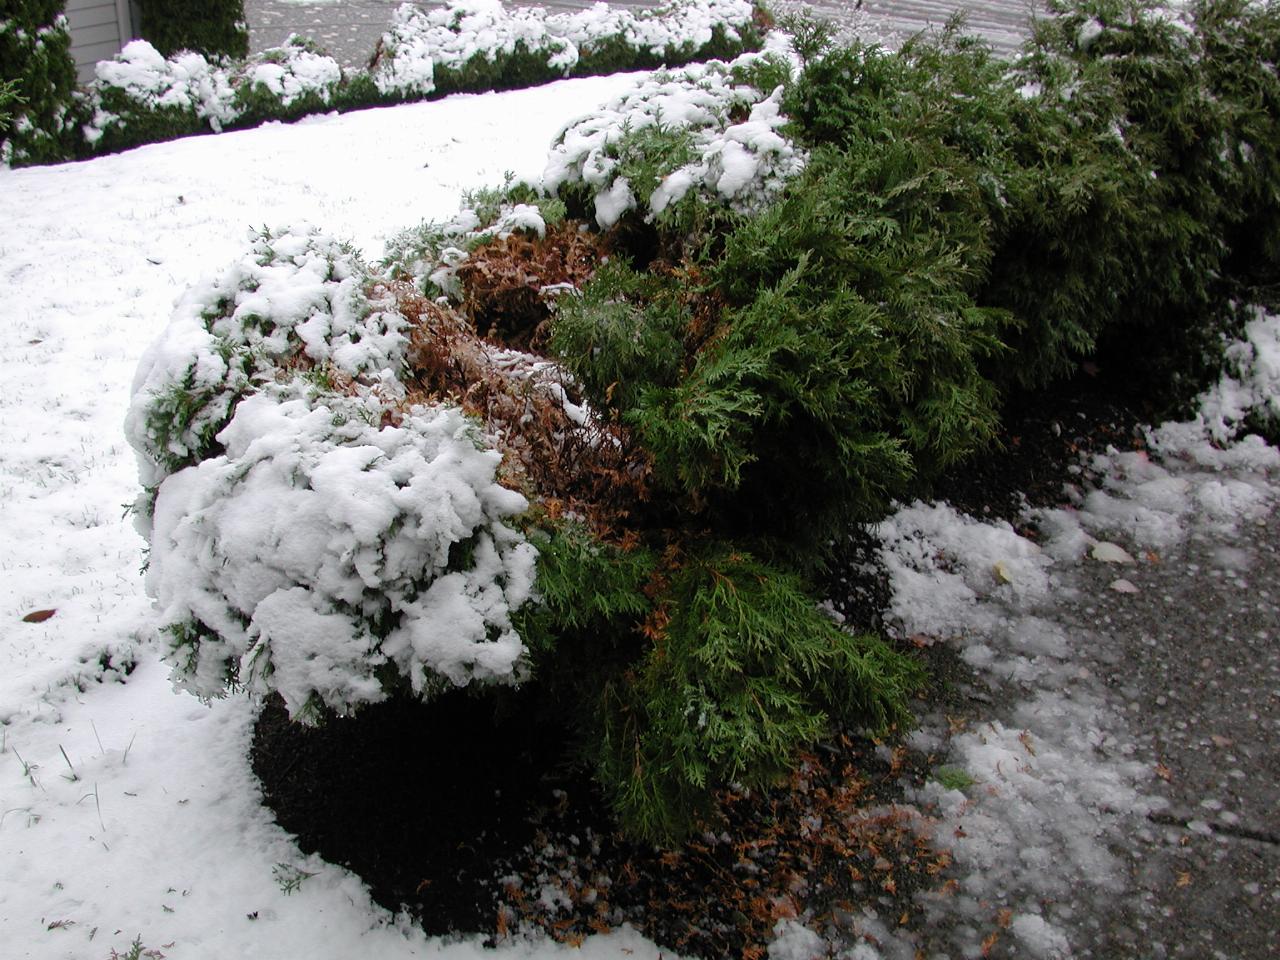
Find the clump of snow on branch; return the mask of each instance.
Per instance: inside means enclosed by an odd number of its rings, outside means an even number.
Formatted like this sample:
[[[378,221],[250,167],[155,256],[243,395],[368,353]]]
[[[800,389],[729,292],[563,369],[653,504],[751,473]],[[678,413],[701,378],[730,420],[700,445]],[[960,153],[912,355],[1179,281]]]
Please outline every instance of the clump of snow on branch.
[[[233,80],[233,86],[241,86],[250,91],[257,87],[264,90],[286,108],[307,96],[317,96],[326,104],[332,102],[343,77],[343,72],[335,59],[318,51],[297,35],[291,35],[281,47],[271,49],[250,59],[238,75],[239,83]]]
[[[1213,440],[1222,445],[1242,433],[1251,417],[1273,424],[1280,424],[1280,318],[1255,308],[1250,320],[1245,324],[1244,338],[1230,345],[1226,352],[1227,369],[1219,381],[1200,400],[1200,417]]]
[[[123,122],[122,116],[108,108],[102,101],[111,94],[124,99],[132,108],[143,111],[175,110],[193,113],[217,131],[235,119],[234,97],[229,70],[217,61],[211,62],[198,52],[183,51],[167,59],[145,40],[132,40],[112,59],[99,62],[95,68],[96,78],[89,88],[90,103],[94,106],[94,116],[84,131],[90,144],[97,142],[111,126]]]
[[[341,377],[394,389],[406,346],[404,320],[390,303],[369,300],[369,270],[351,249],[307,225],[255,232],[248,254],[218,276],[208,277],[181,297],[169,326],[144,354],[135,377],[125,431],[138,453],[143,487],[154,488],[174,469],[202,458],[214,446],[216,434],[228,423],[238,399],[273,381],[283,366],[329,369]],[[145,534],[146,508],[140,514]]]
[[[456,408],[415,406],[398,426],[378,426],[382,411],[375,398],[311,397],[296,384],[260,393],[241,402],[219,439],[226,452],[170,476],[157,496],[147,586],[157,601],[177,684],[205,697],[218,696],[231,681],[258,692],[278,691],[294,717],[311,718],[320,704],[341,714],[386,696],[379,672],[389,664],[422,696],[447,685],[518,680],[526,650],[510,622],[510,612],[530,598],[537,551],[502,521],[526,509],[525,498],[495,482],[500,454],[481,445],[473,425]]]
[[[627,211],[645,203],[647,219],[655,218],[688,197],[725,204],[740,212],[753,212],[770,202],[805,165],[806,153],[779,133],[787,118],[780,113],[781,89],[763,92],[734,80],[734,65],[715,61],[676,73],[659,73],[589,116],[568,125],[553,147],[543,178],[545,189],[553,193],[565,185],[584,184],[594,196],[596,220],[603,229],[613,226]],[[637,196],[637,187],[624,174],[624,157],[638,138],[654,133],[684,137],[687,154],[693,158],[658,171],[659,181],[647,198]],[[746,121],[734,122],[733,117],[748,113]]]
[[[253,98],[267,95],[285,110],[306,97],[316,97],[322,105],[332,103],[344,77],[335,59],[320,53],[297,36],[290,36],[281,47],[268,49],[244,61],[234,62],[219,58],[209,59],[197,52],[181,51],[166,59],[146,40],[132,40],[112,59],[99,62],[95,69],[96,77],[87,91],[93,117],[83,130],[90,145],[98,142],[109,130],[130,124],[131,114],[173,111],[192,115],[218,133],[250,111]]]

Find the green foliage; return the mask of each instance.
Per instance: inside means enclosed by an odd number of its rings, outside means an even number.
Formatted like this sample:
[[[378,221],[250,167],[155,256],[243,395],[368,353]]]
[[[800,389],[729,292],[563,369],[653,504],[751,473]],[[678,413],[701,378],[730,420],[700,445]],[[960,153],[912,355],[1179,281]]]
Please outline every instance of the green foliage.
[[[298,891],[306,880],[314,876],[315,872],[309,872],[290,864],[279,862],[273,868],[273,877],[283,893],[288,896]]]
[[[435,90],[433,96],[441,96],[449,93],[515,89],[538,85],[563,78],[565,72],[548,64],[549,51],[545,49],[530,50],[523,40],[516,42],[510,53],[500,52],[491,57],[482,52],[474,55],[460,69],[451,69],[438,64],[434,72]]]
[[[622,258],[615,258],[601,268],[580,294],[560,299],[552,327],[551,350],[574,373],[594,405],[624,420],[640,406],[643,391],[673,388],[678,384],[686,354],[684,340],[690,321],[679,284],[673,279],[636,271]]]
[[[768,53],[751,58],[744,63],[736,64],[732,69],[731,74],[735,84],[749,86],[768,95],[779,86],[785,86],[793,80],[792,66],[789,61],[773,53]]]
[[[980,43],[960,35],[955,22],[936,40],[916,38],[897,55],[857,45],[835,49],[820,29],[801,33],[810,61],[786,97],[796,136],[820,149],[909,151],[921,159],[920,173],[951,180],[929,231],[968,224],[968,233],[954,249],[971,278],[963,288],[977,306],[1005,311],[1012,320],[999,335],[1013,353],[995,352],[981,371],[1003,390],[1038,387],[1072,372],[1077,360],[1102,348],[1117,356],[1147,355],[1153,382],[1166,384],[1175,372],[1199,367],[1221,332],[1211,322],[1231,283],[1259,283],[1275,276],[1277,169],[1257,144],[1276,141],[1277,78],[1271,69],[1277,42],[1276,4],[1203,0],[1182,18],[1144,0],[1066,0],[1056,3],[1010,71]]]
[[[190,106],[172,106],[152,107],[141,105],[118,87],[103,87],[100,92],[98,107],[106,115],[110,115],[113,119],[101,128],[101,133],[90,147],[95,155],[122,151],[141,145],[166,141],[209,131],[209,124]]]
[[[879,731],[906,718],[901,706],[921,678],[918,668],[876,639],[844,632],[816,606],[796,577],[727,547],[710,545],[681,562],[673,572],[651,628],[655,640],[637,669],[609,685],[604,693],[605,735],[600,754],[600,778],[626,829],[643,838],[661,842],[684,834],[698,815],[708,810],[713,790],[729,783],[763,786],[791,767],[797,749],[824,734],[830,719],[856,718]]]
[[[931,777],[946,789],[962,791],[975,784],[976,780],[966,771],[961,768],[947,766],[943,766],[936,769]]]
[[[622,136],[608,143],[603,152],[604,156],[617,161],[615,175],[627,179],[641,209],[647,208],[653,192],[667,175],[685,165],[699,159],[694,146],[692,132],[686,128],[664,126],[659,118],[656,122],[634,129],[626,129]]]
[[[0,161],[16,165],[60,162],[71,158],[75,151],[80,110],[75,100],[75,67],[70,52],[70,34],[60,0],[11,0],[0,13],[0,120]]]
[[[19,92],[17,80],[0,81],[0,134],[7,129],[12,118],[12,109],[22,104],[24,99]]]
[[[543,527],[531,527],[526,533],[539,552],[537,585],[540,596],[539,603],[524,606],[513,613],[513,624],[535,654],[546,654],[571,637],[582,638],[596,647],[605,646],[627,636],[632,627],[650,611],[651,604],[644,591],[657,565],[652,551],[639,545],[628,549],[600,541],[584,523],[563,520]]]
[[[166,57],[183,50],[189,50],[213,56],[244,57],[248,54],[249,38],[242,0],[139,0],[141,11],[140,34]]]
[[[1220,334],[1212,323],[1232,282],[1255,282],[1276,268],[1252,253],[1275,240],[1274,157],[1253,162],[1255,137],[1275,139],[1276,77],[1261,63],[1278,41],[1275,5],[1206,0],[1180,16],[1141,0],[1074,0],[1054,7],[1055,16],[1040,23],[1014,75],[1028,97],[1012,118],[1014,155],[1021,169],[1035,173],[1011,198],[990,282],[982,298],[1013,310],[1025,323],[1014,345],[1022,362],[1008,372],[1019,386],[1036,386],[1071,369],[1074,359],[1101,346],[1117,356],[1148,356],[1155,383],[1167,383],[1170,375],[1196,367]]]

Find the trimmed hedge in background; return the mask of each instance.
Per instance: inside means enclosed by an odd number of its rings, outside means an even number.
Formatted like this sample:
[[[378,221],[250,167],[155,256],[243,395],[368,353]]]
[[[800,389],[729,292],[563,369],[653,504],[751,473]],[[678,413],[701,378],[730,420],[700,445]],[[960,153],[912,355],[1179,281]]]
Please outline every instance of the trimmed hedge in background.
[[[92,115],[80,153],[94,155],[196,133],[251,127],[270,120],[291,120],[322,109],[343,111],[444,96],[451,93],[514,89],[566,78],[681,64],[713,57],[730,57],[761,46],[760,13],[744,0],[680,0],[638,13],[607,9],[548,16],[536,8],[507,8],[489,0],[456,0],[439,9],[402,8],[379,45],[369,70],[347,72],[308,41],[293,36],[281,46],[244,59],[207,58],[195,48],[167,55],[144,43],[132,42],[113,60],[100,63],[88,96]],[[603,18],[620,32],[594,35],[575,19]],[[681,29],[689,18],[700,24],[699,40],[686,38]]]
[[[140,35],[166,57],[184,50],[198,52],[207,56],[246,57],[249,51],[249,34],[244,12],[243,0],[138,0],[141,11]]]

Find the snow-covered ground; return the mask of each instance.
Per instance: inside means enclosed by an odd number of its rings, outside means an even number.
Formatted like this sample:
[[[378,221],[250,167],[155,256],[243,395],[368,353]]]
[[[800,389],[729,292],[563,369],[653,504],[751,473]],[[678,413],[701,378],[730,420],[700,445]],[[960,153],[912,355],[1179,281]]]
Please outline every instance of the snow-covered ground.
[[[550,142],[562,125],[625,90],[635,79],[617,75],[498,95],[472,96],[163,144],[82,164],[0,172],[0,275],[3,279],[0,420],[0,939],[5,957],[106,958],[136,944],[170,957],[467,957],[482,953],[478,941],[434,942],[373,904],[359,877],[301,853],[263,806],[247,759],[254,709],[241,697],[206,705],[174,691],[149,644],[151,616],[139,573],[144,547],[121,508],[137,494],[136,467],[121,430],[138,357],[168,321],[174,299],[199,278],[243,254],[249,227],[311,221],[377,257],[386,238],[422,220],[453,215],[461,190],[543,171]],[[1206,403],[1209,420],[1163,430],[1151,456],[1124,453],[1095,465],[1107,488],[1039,521],[1053,536],[1038,546],[1008,528],[961,517],[942,505],[907,506],[882,526],[883,556],[893,573],[895,621],[905,636],[957,642],[970,666],[1014,685],[1015,705],[959,731],[925,723],[914,744],[925,751],[945,750],[978,788],[929,787],[918,796],[922,827],[951,842],[964,879],[954,895],[930,905],[956,956],[975,954],[993,921],[1026,956],[1067,955],[1078,912],[1126,885],[1112,847],[1131,820],[1160,807],[1149,788],[1153,767],[1133,751],[1131,730],[1086,665],[1089,637],[1071,634],[1053,618],[1055,598],[1077,591],[1086,566],[1145,556],[1199,530],[1230,536],[1242,524],[1267,522],[1280,491],[1280,454],[1254,442],[1214,449],[1209,438],[1239,402],[1275,402],[1280,373],[1275,319],[1260,318],[1251,329],[1254,347],[1237,349],[1235,378]],[[867,917],[870,940],[836,950],[854,960],[904,956],[941,941],[889,935],[894,919]],[[626,930],[586,942],[582,957],[658,957],[658,948]],[[807,960],[829,946],[794,921],[780,927],[774,957]],[[547,942],[505,946],[511,957],[545,957],[568,951]],[[1131,564],[1118,563],[1112,589],[1129,590]]]

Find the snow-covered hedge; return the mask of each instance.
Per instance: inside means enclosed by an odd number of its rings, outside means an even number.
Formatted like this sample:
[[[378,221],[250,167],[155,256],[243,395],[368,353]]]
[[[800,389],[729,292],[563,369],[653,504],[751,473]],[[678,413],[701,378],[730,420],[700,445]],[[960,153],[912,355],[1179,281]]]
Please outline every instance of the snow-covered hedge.
[[[89,152],[107,152],[184,135],[253,125],[269,120],[289,120],[318,111],[351,109],[464,91],[476,92],[527,86],[564,77],[685,63],[698,58],[734,55],[760,46],[753,5],[745,0],[678,0],[651,11],[614,10],[603,4],[572,14],[547,15],[541,8],[508,8],[497,0],[451,0],[444,6],[427,10],[405,3],[379,44],[371,70],[346,72],[308,41],[292,36],[281,46],[239,61],[182,50],[166,58],[145,40],[131,41],[114,59],[99,63],[86,97],[91,119],[82,132]]]
[[[483,87],[500,88],[544,80],[646,66],[683,63],[701,56],[726,54],[754,44],[753,5],[747,0],[676,0],[640,13],[599,3],[586,10],[548,15],[541,7],[508,9],[498,0],[451,0],[442,7],[422,9],[406,3],[397,10],[391,29],[383,37],[373,68],[373,82],[383,96],[414,97],[437,91],[472,90]]]
[[[130,41],[114,59],[100,62],[87,95],[94,114],[84,130],[85,141],[96,151],[107,151],[207,130],[218,132],[233,125],[245,125],[269,119],[288,119],[335,107],[344,77],[335,59],[322,54],[306,41],[294,36],[281,45],[238,63],[209,58],[186,50],[166,59],[145,40]]]
[[[246,258],[184,296],[168,329],[141,362],[126,430],[138,456],[145,490],[137,505],[140,528],[151,540],[147,587],[156,600],[176,683],[204,697],[220,696],[230,685],[280,693],[294,716],[313,719],[323,707],[342,714],[381,698],[400,681],[420,695],[471,682],[512,682],[522,677],[527,652],[509,616],[531,597],[536,550],[506,521],[527,509],[526,498],[495,480],[502,457],[459,408],[436,402],[408,403],[399,377],[406,349],[405,318],[377,297],[379,285],[348,249],[308,227],[260,233]]]

